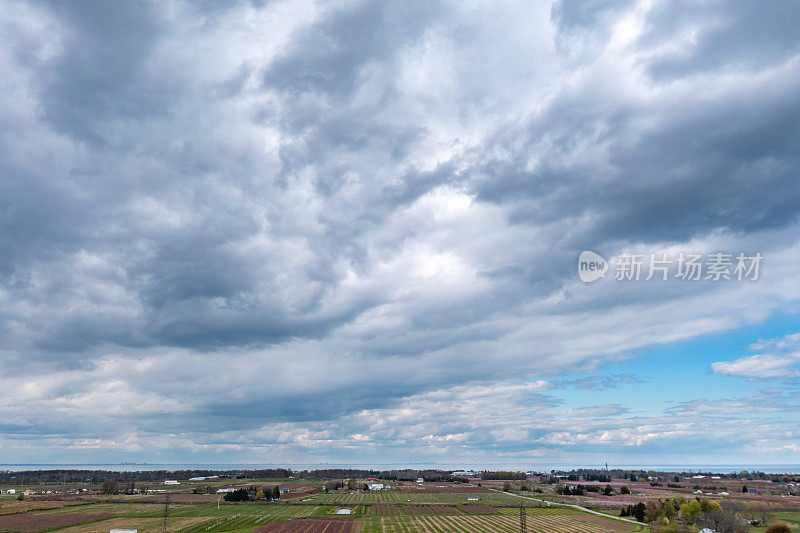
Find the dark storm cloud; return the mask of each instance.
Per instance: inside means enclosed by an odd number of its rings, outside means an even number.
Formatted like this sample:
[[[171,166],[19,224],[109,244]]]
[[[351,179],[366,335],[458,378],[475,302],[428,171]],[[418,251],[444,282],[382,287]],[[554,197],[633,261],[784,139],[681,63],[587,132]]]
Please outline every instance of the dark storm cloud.
[[[561,0],[554,3],[551,10],[551,17],[557,28],[556,41],[559,50],[574,61],[579,61],[594,56],[600,52],[612,33],[614,24],[624,12],[636,3],[631,0],[593,0],[588,2],[577,0]]]
[[[49,177],[33,174],[29,171],[14,164],[10,153],[15,149],[8,140],[0,141],[0,150],[7,155],[0,162],[0,170],[5,178],[0,183],[0,228],[2,232],[0,245],[0,285],[24,280],[24,272],[16,272],[19,265],[24,264],[34,256],[50,254],[56,255],[66,250],[74,249],[82,240],[75,227],[74,212],[81,209],[94,210],[91,204],[71,201],[69,187],[61,183],[51,183]]]
[[[262,76],[264,87],[280,94],[281,110],[261,118],[278,122],[284,131],[292,135],[292,140],[280,148],[281,166],[278,183],[284,185],[291,176],[304,171],[313,171],[315,189],[325,197],[334,196],[344,184],[348,172],[378,171],[361,205],[339,206],[362,225],[379,224],[385,214],[451,178],[453,172],[446,167],[424,173],[410,167],[390,183],[380,183],[389,176],[380,176],[388,166],[402,167],[411,145],[424,137],[425,127],[417,124],[387,123],[379,117],[401,96],[393,80],[399,59],[409,47],[416,45],[447,11],[439,2],[365,2],[347,6],[329,6],[318,22],[297,30],[287,48],[265,68]],[[352,238],[355,224],[342,223],[340,212],[323,215],[329,223],[327,237],[345,243]],[[374,83],[368,98],[360,102],[359,93],[372,79]],[[369,154],[370,159],[352,160],[352,154]],[[362,168],[367,161],[370,169]]]
[[[40,248],[48,250],[70,242],[96,249],[124,245],[142,237],[150,241],[141,258],[123,258],[130,274],[125,284],[143,306],[124,336],[124,326],[83,313],[42,331],[39,348],[82,350],[102,340],[134,345],[218,346],[276,342],[293,337],[320,337],[333,326],[347,322],[375,303],[375,298],[359,298],[334,312],[319,312],[320,299],[341,277],[329,266],[341,257],[359,258],[365,251],[357,242],[365,227],[379,227],[384,216],[441,183],[461,181],[476,190],[479,198],[509,206],[512,219],[531,226],[589,212],[601,218],[591,231],[573,236],[562,253],[538,260],[535,267],[503,264],[498,271],[518,283],[499,299],[495,295],[474,302],[483,312],[511,307],[516,300],[558,287],[564,276],[563,265],[580,246],[612,239],[684,240],[716,228],[750,231],[790,222],[796,214],[797,190],[792,185],[796,134],[790,127],[797,114],[793,83],[767,101],[745,102],[746,114],[739,102],[714,107],[698,115],[695,104],[661,121],[652,131],[635,131],[631,123],[650,111],[620,104],[607,110],[599,109],[583,93],[555,99],[544,115],[533,118],[524,130],[508,130],[495,141],[499,150],[527,138],[513,160],[492,162],[460,172],[445,164],[432,171],[405,170],[391,188],[375,185],[342,204],[337,199],[346,172],[359,171],[361,164],[348,159],[385,158],[389,164],[406,135],[411,142],[425,129],[415,126],[397,130],[371,118],[376,108],[336,111],[328,102],[348,103],[354,99],[366,67],[383,63],[391,67],[405,47],[416,42],[440,14],[438,9],[388,4],[360,4],[350,8],[331,8],[313,25],[296,31],[285,51],[264,69],[264,85],[283,94],[278,120],[285,132],[305,134],[282,147],[278,184],[307,169],[313,171],[315,191],[333,207],[318,216],[326,224],[321,234],[310,236],[317,260],[305,265],[304,278],[318,286],[300,308],[290,311],[270,294],[258,294],[257,286],[279,270],[259,271],[251,258],[232,255],[228,245],[257,234],[263,221],[234,203],[223,205],[201,191],[205,176],[223,173],[230,158],[208,156],[199,137],[178,152],[160,154],[171,177],[190,189],[176,195],[182,207],[201,213],[200,224],[162,235],[140,233],[115,188],[141,193],[146,183],[168,193],[176,187],[141,178],[114,176],[101,166],[97,178],[72,173],[82,200],[74,190],[61,194],[47,217],[13,217],[30,239],[40,219],[55,220],[37,231],[48,238]],[[66,50],[53,59],[42,92],[46,118],[60,130],[87,136],[92,124],[109,125],[130,115],[145,121],[162,101],[149,96],[143,68],[160,34],[156,14],[144,9],[125,8],[109,13],[82,13],[59,5],[54,9],[69,28]],[[541,171],[526,172],[523,162],[544,138],[568,157],[573,146],[589,142],[609,145],[611,170],[599,179],[579,160],[568,167],[545,156]],[[599,6],[591,12],[564,3],[554,8],[554,17],[565,31],[595,26],[625,6]],[[97,202],[116,201],[124,226],[119,245],[85,226],[95,221],[103,225],[115,213],[98,209]],[[467,319],[461,310],[447,308],[415,318],[422,329]],[[34,189],[9,195],[46,207],[51,190],[44,186],[41,194]],[[246,193],[262,193],[227,175],[228,186]],[[433,350],[449,342],[447,333],[426,347]],[[343,222],[337,209],[351,209],[353,222]],[[391,85],[385,85],[383,99],[398,97]],[[182,176],[193,172],[195,185]],[[349,157],[337,162],[336,152]]]
[[[554,21],[563,32],[581,28],[591,30],[595,30],[608,26],[621,12],[635,4],[632,0],[597,0],[589,2],[582,2],[578,0],[561,0],[553,4],[551,15]]]
[[[145,64],[156,43],[159,32],[157,16],[151,4],[143,2],[132,2],[121,4],[99,3],[73,3],[52,2],[48,4],[68,28],[64,52],[44,66],[42,96],[45,117],[57,131],[62,131],[93,142],[101,143],[109,125],[115,121],[141,117],[164,112],[171,95],[165,80],[149,78],[145,70]]]
[[[690,38],[686,32],[697,32],[691,38],[693,42],[682,49],[655,56],[648,64],[648,71],[657,81],[667,81],[689,75],[714,73],[724,69],[738,69],[753,70],[776,64],[800,52],[800,28],[796,22],[800,17],[800,6],[795,2],[785,2],[767,5],[749,2],[737,3],[676,1],[661,3],[648,13],[645,31],[640,40],[644,46]]]
[[[301,30],[294,37],[288,51],[272,63],[264,74],[265,85],[289,92],[297,98],[307,93],[341,102],[353,98],[353,92],[357,90],[362,69],[373,63],[391,60],[404,51],[405,47],[416,42],[436,18],[442,14],[443,7],[437,2],[365,2],[343,7],[331,6],[318,23]],[[316,115],[304,115],[306,121],[316,121]],[[304,124],[300,122],[291,125],[300,130]]]
[[[526,129],[515,133],[526,141],[507,161],[489,161],[475,169],[475,186],[482,199],[512,205],[516,219],[540,224],[560,219],[565,212],[575,217],[592,214],[600,219],[590,232],[574,236],[567,244],[573,250],[599,245],[605,240],[682,241],[715,229],[750,232],[784,225],[794,222],[800,209],[800,189],[796,186],[800,161],[796,148],[800,142],[800,135],[795,125],[800,119],[800,105],[794,96],[800,89],[800,79],[794,71],[777,86],[768,87],[758,100],[735,94],[720,102],[686,101],[640,108],[620,101],[617,108],[602,112],[588,94],[557,103],[545,116],[533,118]],[[569,156],[570,147],[585,143],[607,146],[609,166],[605,168],[591,168],[579,159],[563,164],[563,156]],[[522,172],[525,162],[544,140],[556,149],[544,155],[540,170]],[[658,126],[642,130],[635,125],[649,116]],[[504,144],[512,141],[508,133],[496,142]]]

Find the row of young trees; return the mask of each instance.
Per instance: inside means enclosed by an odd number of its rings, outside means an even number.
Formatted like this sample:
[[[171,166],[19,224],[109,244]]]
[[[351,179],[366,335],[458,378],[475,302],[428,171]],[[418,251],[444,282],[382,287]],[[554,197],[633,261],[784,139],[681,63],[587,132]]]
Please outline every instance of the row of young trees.
[[[565,485],[560,485],[560,484],[555,487],[555,492],[560,495],[576,495],[578,496],[583,495],[588,492],[597,493],[601,493],[607,496],[609,496],[617,493],[609,484],[604,487],[597,485],[588,485],[586,486],[579,484],[575,486]],[[620,488],[619,494],[628,494],[631,492],[626,485]]]
[[[481,473],[481,480],[527,480],[527,474],[523,472],[499,471],[485,471]]]
[[[550,474],[555,477],[557,475],[570,481],[597,481],[606,482],[612,479],[628,479],[633,482],[651,479],[663,482],[679,482],[685,477],[690,477],[695,475],[714,476],[724,480],[752,480],[771,481],[775,483],[781,483],[800,482],[800,475],[794,474],[769,474],[758,471],[745,471],[729,473],[701,472],[669,472],[645,470],[633,470],[611,469],[607,470],[591,469],[577,469],[569,471],[557,470],[551,470]]]
[[[402,481],[414,481],[420,478],[427,482],[467,482],[466,478],[456,476],[452,476],[449,472],[438,470],[425,470],[409,469],[382,471],[374,470],[343,469],[324,469],[326,470],[304,471],[298,473],[297,477],[315,480],[322,480],[326,479],[330,480],[356,478],[357,479],[366,479],[372,477],[385,480]],[[499,477],[496,479],[509,479]]]

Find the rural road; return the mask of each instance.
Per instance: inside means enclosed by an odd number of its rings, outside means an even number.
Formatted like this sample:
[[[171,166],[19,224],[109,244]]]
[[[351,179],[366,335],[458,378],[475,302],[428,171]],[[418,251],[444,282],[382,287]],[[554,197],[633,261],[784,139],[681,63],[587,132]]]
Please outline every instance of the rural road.
[[[625,522],[637,525],[647,526],[647,524],[631,519],[611,515],[592,510],[578,505],[554,502],[531,497],[523,496],[509,492],[502,491],[497,489],[489,489],[494,491],[524,499],[531,500],[547,504],[573,508],[592,514],[606,518]]]

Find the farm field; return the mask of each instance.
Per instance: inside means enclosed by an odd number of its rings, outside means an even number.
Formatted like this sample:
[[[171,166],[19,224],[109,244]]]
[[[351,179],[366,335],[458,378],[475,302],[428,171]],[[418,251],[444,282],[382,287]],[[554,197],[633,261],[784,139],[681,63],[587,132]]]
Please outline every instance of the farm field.
[[[519,519],[517,515],[504,514],[498,515],[448,516],[400,516],[388,518],[369,519],[365,524],[363,533],[426,533],[430,532],[447,533],[473,532],[478,533],[515,533],[519,531]],[[585,533],[630,532],[635,531],[635,527],[624,523],[584,514],[558,514],[529,512],[526,519],[529,533]]]
[[[160,533],[162,530],[163,520],[158,518],[112,518],[110,519],[57,530],[61,533],[107,533],[112,529],[135,529],[140,533]],[[176,518],[169,521],[169,531],[182,531],[188,526],[201,520],[197,518]]]
[[[0,497],[0,533],[46,533],[60,531],[71,533],[106,533],[113,528],[136,529],[142,533],[163,532],[165,500],[169,499],[167,531],[178,533],[247,533],[256,531],[270,533],[512,533],[519,531],[520,504],[525,506],[528,533],[645,533],[648,527],[614,519],[626,505],[656,501],[666,495],[678,495],[688,500],[695,497],[694,481],[670,482],[671,487],[639,481],[615,480],[601,485],[606,493],[585,490],[576,494],[564,494],[563,487],[583,483],[586,488],[603,482],[561,480],[557,483],[545,483],[534,477],[527,480],[493,481],[471,480],[471,484],[434,482],[403,484],[389,480],[390,489],[369,491],[359,482],[349,490],[340,479],[338,487],[331,482],[297,483],[292,487],[303,492],[298,497],[276,501],[223,501],[220,494],[191,494],[187,491],[172,491],[168,494],[104,494],[97,492],[78,495],[40,495],[19,501],[12,494]],[[780,493],[782,485],[748,481],[750,493],[741,492],[743,481],[702,480],[703,499],[720,501],[733,500],[745,504],[761,496],[770,511],[769,523],[784,522],[800,533],[800,513],[792,503],[797,496]],[[598,509],[610,516],[597,516],[576,508],[558,506],[559,502],[577,504]],[[249,490],[251,498],[264,486],[275,486],[275,480],[255,480]],[[749,533],[763,533],[767,528],[751,527]],[[230,480],[228,486],[242,487],[238,481]]]
[[[383,504],[376,504],[370,507],[372,514],[382,516],[407,515],[411,516],[418,515],[449,515],[458,514],[457,509],[451,506],[432,504],[417,504],[405,505]]]
[[[306,503],[281,503],[272,505],[255,503],[236,504],[224,503],[217,509],[216,503],[170,504],[167,531],[182,533],[242,533],[254,531],[284,533],[385,533],[400,532],[462,533],[517,532],[519,527],[518,507],[495,507],[481,503],[451,505],[429,501],[421,503],[385,503],[348,505],[351,515],[339,516],[333,514],[344,506]],[[38,509],[32,505],[30,511],[0,516],[0,532],[40,533],[55,530],[68,533],[105,533],[114,528],[138,529],[140,533],[162,532],[164,506],[156,503],[142,503],[124,499],[112,502],[92,502],[77,506],[65,506],[54,509]],[[528,531],[532,533],[558,532],[593,533],[638,531],[631,525],[590,515],[572,509],[554,508],[527,508]],[[444,498],[457,499],[466,494],[448,493],[428,494],[428,500]],[[507,501],[520,500],[506,496]]]
[[[0,515],[13,514],[36,510],[59,509],[71,506],[75,506],[79,507],[88,504],[84,501],[33,501],[29,500],[25,501],[21,501],[6,499],[0,500]],[[81,512],[80,510],[75,512]]]
[[[309,519],[305,520],[301,519],[294,519],[287,522],[274,522],[261,527],[255,530],[258,533],[357,533],[361,531],[361,525],[359,521],[347,519]]]
[[[9,514],[0,516],[0,531],[18,531],[26,533],[33,532],[98,521],[109,518],[109,514],[87,513],[77,513],[63,514],[65,513],[37,514],[21,513],[19,514]]]
[[[311,495],[299,501],[306,503],[310,502],[334,505],[392,503],[398,504],[405,503],[469,504],[483,504],[493,506],[512,506],[519,507],[522,503],[527,507],[541,507],[541,503],[495,492],[477,494],[469,493],[444,492],[438,493],[386,491],[375,493],[322,493]]]

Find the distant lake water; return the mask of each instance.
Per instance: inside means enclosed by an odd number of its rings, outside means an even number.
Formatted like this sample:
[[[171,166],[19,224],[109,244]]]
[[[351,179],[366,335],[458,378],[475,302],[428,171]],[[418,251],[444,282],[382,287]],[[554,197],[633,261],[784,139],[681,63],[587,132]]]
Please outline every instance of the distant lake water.
[[[547,464],[543,463],[515,464],[454,464],[420,463],[370,464],[338,463],[293,464],[259,464],[237,463],[227,464],[181,463],[152,464],[146,463],[123,463],[119,464],[0,464],[0,470],[7,471],[52,470],[98,470],[121,471],[153,471],[164,470],[168,471],[187,470],[238,470],[242,471],[275,468],[288,468],[295,471],[308,470],[337,469],[392,470],[408,469],[469,470],[477,471],[488,470],[499,470],[549,472],[553,470],[594,469],[602,469],[605,465],[591,464]],[[800,464],[740,465],[625,465],[609,464],[608,469],[645,470],[668,472],[706,472],[722,474],[744,471],[758,471],[770,474],[800,474]]]

